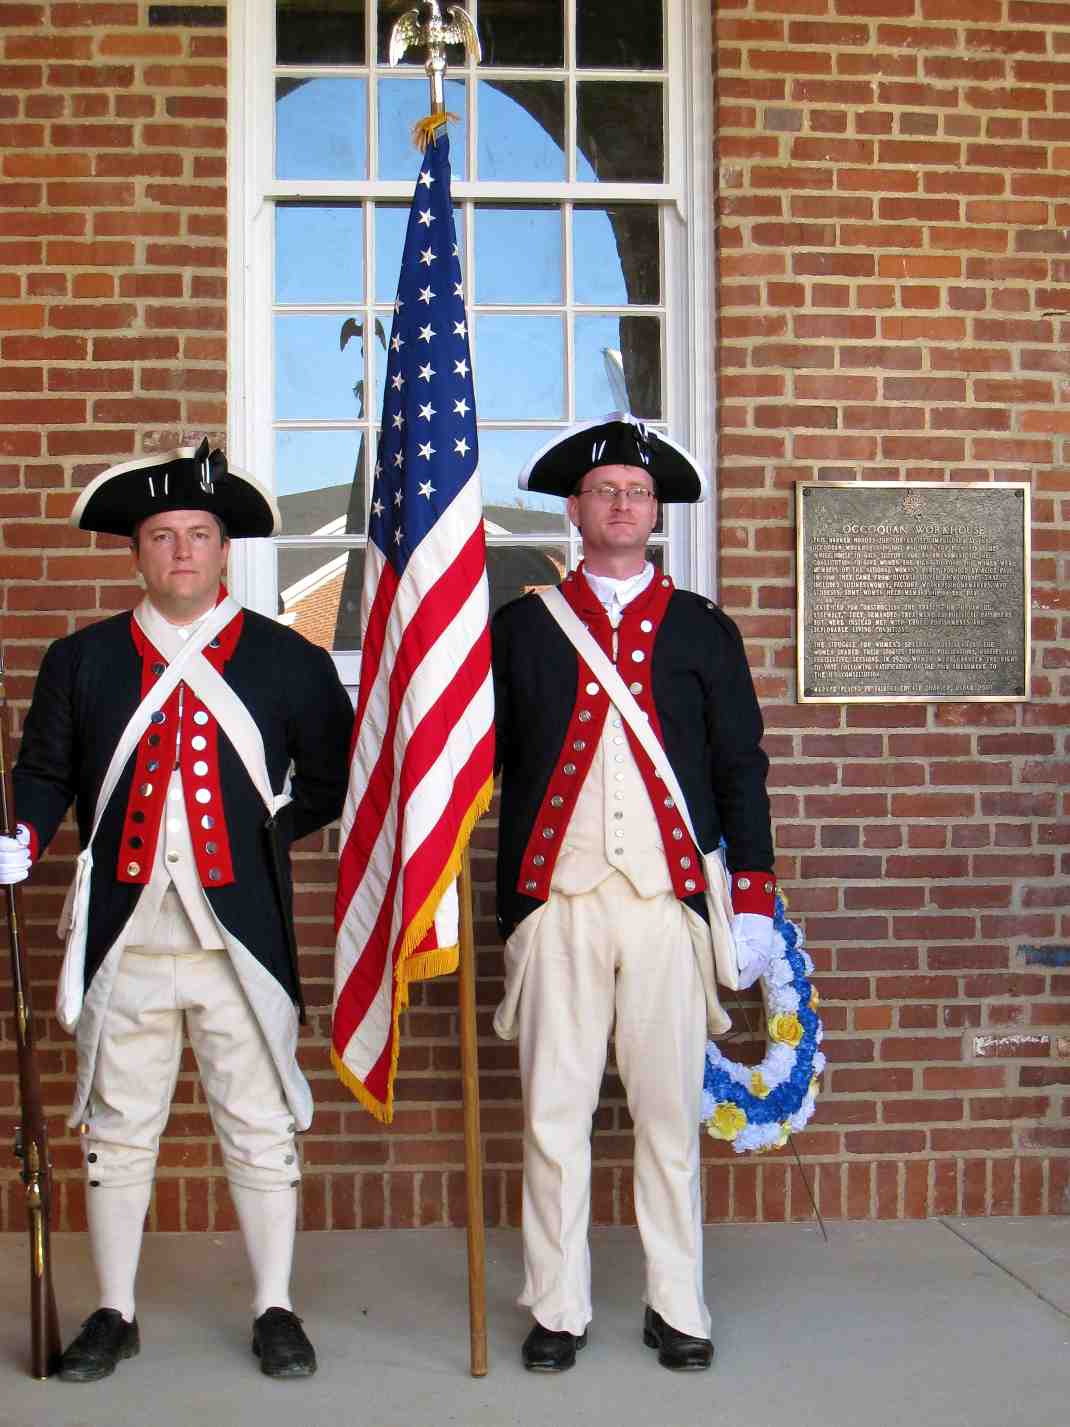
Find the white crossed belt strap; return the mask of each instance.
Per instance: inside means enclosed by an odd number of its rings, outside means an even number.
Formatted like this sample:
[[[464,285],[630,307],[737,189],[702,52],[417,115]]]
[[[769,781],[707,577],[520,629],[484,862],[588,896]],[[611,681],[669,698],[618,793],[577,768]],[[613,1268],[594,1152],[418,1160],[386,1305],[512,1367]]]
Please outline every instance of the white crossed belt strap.
[[[216,606],[188,642],[184,644],[136,708],[117,743],[98,794],[91,834],[76,863],[75,876],[65,902],[59,930],[66,938],[66,953],[57,991],[57,1015],[68,1031],[76,1022],[82,1004],[89,896],[93,861],[93,844],[104,814],[129,759],[150,722],[152,712],[164,703],[183,680],[210,710],[239,755],[270,816],[289,800],[286,794],[275,796],[270,785],[262,736],[246,706],[204,656],[204,648],[239,614],[241,607],[229,594]]]
[[[706,904],[710,921],[717,980],[730,989],[738,989],[739,971],[735,945],[731,931],[732,909],[728,877],[719,851],[704,853],[697,839],[693,821],[677,777],[662,746],[654,734],[648,720],[617,670],[557,587],[538,591],[548,611],[604,688],[638,740],[673,798],[701,859],[707,883]]]

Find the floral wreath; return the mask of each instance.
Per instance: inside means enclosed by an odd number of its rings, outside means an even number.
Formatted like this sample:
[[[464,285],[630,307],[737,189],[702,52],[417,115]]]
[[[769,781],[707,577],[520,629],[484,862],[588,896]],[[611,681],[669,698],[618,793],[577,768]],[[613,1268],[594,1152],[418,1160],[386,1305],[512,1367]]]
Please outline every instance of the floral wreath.
[[[712,1137],[730,1142],[737,1153],[782,1148],[792,1131],[802,1130],[814,1112],[818,1078],[825,1067],[825,1056],[819,1049],[824,1034],[817,1010],[819,995],[810,980],[814,965],[804,946],[802,930],[785,915],[784,903],[778,895],[775,903],[773,953],[767,972],[759,979],[765,1005],[768,1040],[766,1055],[758,1067],[731,1062],[712,1040],[707,1045],[701,1112],[701,1118]]]

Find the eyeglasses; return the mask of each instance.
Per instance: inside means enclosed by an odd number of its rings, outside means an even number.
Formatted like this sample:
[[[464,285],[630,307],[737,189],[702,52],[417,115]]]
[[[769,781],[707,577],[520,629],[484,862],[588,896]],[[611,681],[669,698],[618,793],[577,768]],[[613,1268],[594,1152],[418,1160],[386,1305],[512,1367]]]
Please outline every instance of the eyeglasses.
[[[642,504],[646,502],[656,500],[656,492],[643,486],[637,485],[619,487],[607,483],[594,486],[578,491],[577,496],[591,495],[605,503],[626,499],[637,504]]]

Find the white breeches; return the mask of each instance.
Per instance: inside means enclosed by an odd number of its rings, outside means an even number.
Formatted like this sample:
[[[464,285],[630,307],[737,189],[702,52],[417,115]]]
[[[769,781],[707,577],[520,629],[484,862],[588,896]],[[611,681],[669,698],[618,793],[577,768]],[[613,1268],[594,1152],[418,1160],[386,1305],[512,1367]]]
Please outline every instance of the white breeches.
[[[121,1186],[153,1180],[160,1137],[167,1121],[180,1065],[185,1020],[230,1183],[260,1190],[290,1189],[300,1178],[293,1118],[267,1046],[225,950],[195,950],[174,954],[125,950],[105,1016],[83,1139],[90,1186]]]
[[[525,1112],[523,1214],[525,1285],[520,1301],[546,1329],[581,1333],[591,1318],[590,1260],[587,1236],[590,1216],[591,1129],[611,1033],[634,1127],[634,1194],[636,1215],[646,1258],[646,1302],[679,1331],[707,1338],[711,1321],[703,1299],[699,1117],[706,1038],[705,1002],[684,906],[670,893],[644,899],[617,873],[591,891],[574,897],[553,892],[541,915],[519,998],[520,1062]]]

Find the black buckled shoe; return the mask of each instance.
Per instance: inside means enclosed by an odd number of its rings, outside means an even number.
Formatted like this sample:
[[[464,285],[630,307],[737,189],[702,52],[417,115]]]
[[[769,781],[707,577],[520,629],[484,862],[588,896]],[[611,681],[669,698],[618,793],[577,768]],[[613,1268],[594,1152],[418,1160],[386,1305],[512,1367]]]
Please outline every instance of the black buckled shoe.
[[[646,1346],[658,1349],[658,1363],[671,1370],[682,1371],[698,1371],[708,1369],[713,1361],[714,1349],[711,1341],[682,1333],[670,1325],[654,1310],[648,1306],[645,1311],[643,1334],[643,1340]]]
[[[586,1330],[578,1336],[566,1331],[548,1330],[536,1321],[522,1346],[522,1358],[524,1367],[531,1371],[554,1372],[564,1371],[574,1366],[576,1359],[576,1352],[586,1346],[587,1338]]]
[[[252,1352],[261,1359],[261,1370],[265,1375],[282,1378],[305,1377],[315,1373],[317,1366],[315,1351],[301,1325],[301,1320],[290,1310],[272,1306],[253,1322]]]
[[[86,1382],[99,1380],[112,1374],[120,1360],[135,1357],[140,1351],[139,1329],[136,1318],[128,1324],[118,1310],[102,1308],[95,1311],[83,1324],[80,1332],[62,1354],[58,1374],[61,1380],[71,1382]]]

